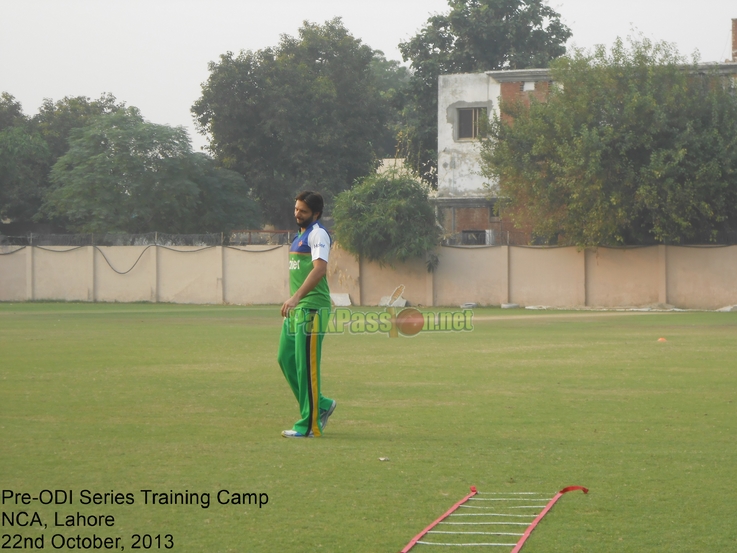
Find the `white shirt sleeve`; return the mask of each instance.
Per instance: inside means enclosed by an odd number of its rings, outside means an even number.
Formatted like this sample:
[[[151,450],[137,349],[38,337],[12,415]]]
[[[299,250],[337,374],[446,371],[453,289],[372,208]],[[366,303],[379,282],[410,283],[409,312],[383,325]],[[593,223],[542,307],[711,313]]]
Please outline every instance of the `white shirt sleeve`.
[[[311,250],[312,262],[317,259],[321,259],[328,263],[330,247],[330,238],[327,232],[322,228],[317,227],[314,231],[310,233],[308,240],[308,244]]]

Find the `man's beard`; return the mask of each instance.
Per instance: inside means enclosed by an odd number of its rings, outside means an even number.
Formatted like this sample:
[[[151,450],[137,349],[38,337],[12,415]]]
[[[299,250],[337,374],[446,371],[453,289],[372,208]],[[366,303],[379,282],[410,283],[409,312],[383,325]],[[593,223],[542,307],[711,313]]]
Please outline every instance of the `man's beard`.
[[[314,214],[307,219],[306,219],[302,222],[297,221],[297,223],[300,228],[305,229],[311,225],[314,221]]]

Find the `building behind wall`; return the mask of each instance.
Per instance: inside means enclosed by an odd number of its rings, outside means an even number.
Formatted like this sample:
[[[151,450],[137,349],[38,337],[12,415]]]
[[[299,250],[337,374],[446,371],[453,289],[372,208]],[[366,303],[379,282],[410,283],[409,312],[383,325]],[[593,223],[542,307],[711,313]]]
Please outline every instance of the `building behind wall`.
[[[529,100],[533,96],[540,100],[545,100],[549,89],[550,73],[548,69],[528,69],[495,71],[481,73],[441,75],[439,79],[438,118],[438,186],[439,196],[448,197],[468,196],[473,197],[493,195],[494,185],[482,176],[479,160],[479,139],[480,121],[484,118],[489,119],[492,114],[499,115],[499,101]]]
[[[479,132],[483,129],[482,121],[500,113],[499,103],[519,101],[528,104],[533,99],[545,102],[552,84],[550,69],[495,70],[479,73],[440,75],[438,83],[438,194],[433,200],[450,243],[468,244],[528,244],[532,238],[529,229],[517,229],[503,216],[496,216],[494,206],[497,200],[497,185],[481,175]],[[715,70],[723,77],[737,79],[737,20],[732,18],[732,60],[721,63],[706,63],[699,66],[698,71],[706,73]]]
[[[495,183],[489,181],[481,173],[479,150],[479,134],[483,128],[482,120],[490,118],[492,113],[499,115],[499,102],[518,100],[529,102],[531,96],[544,101],[550,86],[550,74],[548,69],[491,71],[483,73],[443,75],[439,77],[438,122],[438,194],[434,202],[449,242],[467,245],[528,244],[531,237],[529,231],[515,228],[503,217],[496,216],[494,209],[496,201]]]

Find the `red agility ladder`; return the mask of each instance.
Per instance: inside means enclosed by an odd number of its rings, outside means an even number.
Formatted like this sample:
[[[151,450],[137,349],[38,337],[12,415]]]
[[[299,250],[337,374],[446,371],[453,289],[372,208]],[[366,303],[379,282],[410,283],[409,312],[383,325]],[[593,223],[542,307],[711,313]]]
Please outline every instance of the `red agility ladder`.
[[[491,492],[487,494],[506,497],[482,498],[476,496],[484,492],[478,492],[476,487],[472,486],[469,494],[459,501],[416,536],[402,549],[400,553],[407,553],[417,545],[448,546],[482,546],[513,547],[510,553],[518,553],[534,529],[562,495],[570,491],[581,490],[588,494],[588,489],[581,486],[570,486],[561,490],[544,505],[529,505],[528,502],[539,503],[546,500],[535,496],[542,495],[534,492],[496,493]],[[447,534],[469,536],[515,536],[520,538],[516,543],[485,543],[479,542],[463,543],[429,542],[422,539],[428,534]],[[524,533],[504,532],[458,531],[434,530],[439,524],[464,526],[475,525],[498,526],[526,526]],[[497,513],[498,503],[487,506],[468,505],[468,501],[509,502],[514,504],[505,506],[507,511],[515,510],[515,513]],[[457,522],[446,520],[451,517],[482,517],[469,522],[465,521]],[[543,509],[536,515],[529,509]],[[460,512],[462,508],[475,510],[471,512]],[[531,522],[519,520],[533,518]]]
[[[477,490],[475,486],[471,486],[470,491],[471,493],[466,496],[458,502],[452,507],[447,512],[437,519],[411,540],[400,553],[406,553],[426,534],[451,514],[472,497],[477,494]]]

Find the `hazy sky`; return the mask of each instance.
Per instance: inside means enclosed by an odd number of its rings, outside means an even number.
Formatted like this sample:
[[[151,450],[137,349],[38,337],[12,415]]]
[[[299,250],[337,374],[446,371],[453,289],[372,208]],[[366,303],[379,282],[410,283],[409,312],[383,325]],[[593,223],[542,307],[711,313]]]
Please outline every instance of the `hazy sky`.
[[[383,50],[388,58],[401,60],[396,44],[416,34],[431,13],[447,12],[447,0],[374,0],[370,2],[319,0],[0,0],[0,90],[14,95],[28,115],[36,113],[43,99],[82,95],[97,99],[103,92],[112,92],[119,100],[138,107],[151,122],[186,126],[196,149],[205,144],[205,138],[195,133],[189,108],[200,95],[200,86],[208,77],[207,64],[227,51],[254,50],[277,44],[281,33],[294,35],[304,19],[319,23],[340,15],[349,31],[373,48]],[[610,45],[617,36],[626,37],[634,27],[650,39],[674,42],[683,55],[699,49],[703,61],[723,61],[731,56],[731,18],[737,18],[736,0],[549,0],[549,4],[560,13],[573,32],[570,44],[588,48],[596,44]]]

